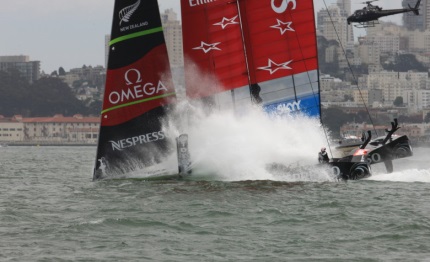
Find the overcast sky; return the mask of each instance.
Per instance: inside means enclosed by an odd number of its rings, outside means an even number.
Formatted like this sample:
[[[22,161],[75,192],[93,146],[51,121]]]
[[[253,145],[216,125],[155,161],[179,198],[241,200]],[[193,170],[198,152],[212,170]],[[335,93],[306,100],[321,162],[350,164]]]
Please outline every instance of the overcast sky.
[[[9,55],[29,55],[31,60],[41,61],[41,69],[48,74],[62,66],[66,71],[84,65],[104,65],[104,36],[110,33],[111,28],[114,0],[1,0],[0,7],[0,56]],[[172,8],[180,15],[180,0],[158,0],[161,12],[168,8]],[[401,7],[401,1],[381,0],[376,3],[385,9]],[[323,0],[314,0],[317,11],[325,7]],[[353,4],[352,10],[364,7],[359,4]],[[401,15],[390,18],[400,23]],[[325,0],[328,6],[336,0]]]

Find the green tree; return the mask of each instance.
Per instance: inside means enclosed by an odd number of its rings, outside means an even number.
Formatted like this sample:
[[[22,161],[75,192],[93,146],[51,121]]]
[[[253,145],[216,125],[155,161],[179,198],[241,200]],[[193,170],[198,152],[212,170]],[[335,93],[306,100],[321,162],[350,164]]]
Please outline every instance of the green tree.
[[[89,105],[88,110],[88,114],[90,115],[99,116],[101,112],[102,108],[102,101],[98,100],[93,100]]]
[[[430,121],[430,112],[428,113],[427,113],[424,119],[424,122],[429,123]]]
[[[354,113],[349,114],[338,108],[329,108],[322,111],[322,119],[323,125],[327,127],[331,133],[334,138],[340,137],[340,127],[345,124],[351,122],[361,123],[365,122],[367,123],[371,123],[370,118],[368,112],[364,110]],[[376,119],[372,119],[373,121]]]
[[[63,67],[59,67],[58,72],[59,75],[61,76],[65,76],[66,74],[66,72]]]
[[[68,85],[57,78],[41,78],[33,84],[28,96],[31,97],[31,101],[30,105],[32,109],[32,116],[47,116],[57,114],[62,114],[66,116],[77,114],[86,114],[87,109],[85,107],[82,102],[75,97]]]
[[[90,112],[95,115],[100,113],[101,107],[101,102],[93,104],[89,104],[87,108],[84,103],[76,98],[69,86],[57,78],[46,77],[38,80],[31,84],[26,81],[16,69],[5,71],[0,71],[0,114],[8,117],[19,114],[26,117],[39,116],[51,116],[55,114],[62,114],[67,116],[75,114],[79,114],[86,115]]]
[[[351,120],[349,118],[348,114],[347,114],[343,111],[337,108],[329,108],[322,111],[322,121],[323,125],[327,127],[334,137],[340,137],[340,127],[344,124]]]
[[[395,57],[395,59],[394,63],[384,63],[382,64],[384,69],[386,70],[400,72],[406,72],[410,70],[413,70],[421,72],[426,72],[428,71],[426,67],[416,59],[415,55],[411,54],[400,54]]]
[[[11,116],[16,114],[20,114],[26,116],[28,112],[26,105],[29,103],[28,98],[26,95],[30,85],[25,79],[21,77],[21,73],[15,69],[11,69],[6,72],[4,71],[0,71],[0,115]]]
[[[72,87],[76,89],[82,86],[82,85],[84,81],[82,80],[75,80],[74,82],[73,80]]]
[[[353,101],[354,100],[352,96],[350,95],[345,94],[344,97],[344,101]]]
[[[397,96],[393,102],[393,105],[397,107],[399,107],[403,106],[403,97],[398,96],[398,98]]]

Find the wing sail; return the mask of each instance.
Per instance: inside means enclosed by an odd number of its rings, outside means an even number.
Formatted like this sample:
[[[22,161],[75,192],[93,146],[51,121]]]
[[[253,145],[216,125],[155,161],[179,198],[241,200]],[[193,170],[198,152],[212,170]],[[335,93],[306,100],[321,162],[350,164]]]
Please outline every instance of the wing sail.
[[[223,106],[233,104],[237,106],[255,103],[261,104],[266,111],[280,114],[299,111],[311,116],[320,116],[320,102],[318,74],[317,47],[313,0],[307,0],[263,1],[259,0],[220,0],[216,1],[182,1],[182,13],[185,65],[186,75],[187,95],[192,98],[217,95],[217,100]],[[196,74],[208,75],[218,83],[217,88],[207,87],[195,80]]]
[[[116,176],[120,176],[137,169],[144,169],[161,163],[166,155],[175,151],[175,147],[171,148],[162,129],[162,122],[171,103],[175,101],[175,92],[171,76],[169,62],[159,12],[157,0],[118,0],[115,1],[111,39],[109,46],[109,56],[107,73],[96,162],[94,172],[94,179]]]

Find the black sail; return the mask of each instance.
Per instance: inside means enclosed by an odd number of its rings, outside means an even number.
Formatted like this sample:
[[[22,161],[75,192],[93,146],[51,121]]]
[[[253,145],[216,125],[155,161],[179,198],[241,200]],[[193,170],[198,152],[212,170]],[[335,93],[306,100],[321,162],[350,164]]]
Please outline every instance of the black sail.
[[[155,166],[162,166],[165,157],[176,150],[162,129],[162,125],[171,104],[176,100],[175,92],[171,76],[169,62],[157,0],[115,0],[114,10],[106,81],[96,161],[94,171],[93,179],[120,177],[137,169],[145,171]]]

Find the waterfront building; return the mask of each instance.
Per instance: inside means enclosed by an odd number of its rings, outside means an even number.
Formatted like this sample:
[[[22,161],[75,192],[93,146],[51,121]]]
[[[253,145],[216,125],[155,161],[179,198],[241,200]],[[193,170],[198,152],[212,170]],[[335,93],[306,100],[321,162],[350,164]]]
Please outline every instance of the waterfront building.
[[[40,144],[44,143],[48,144],[52,143],[59,144],[96,144],[98,137],[100,121],[100,117],[85,117],[81,115],[75,115],[71,117],[65,117],[62,115],[56,115],[52,117],[39,117],[25,118],[19,115],[9,118],[0,117],[0,142],[13,142],[36,143]]]
[[[340,134],[347,134],[356,136],[360,137],[363,132],[367,132],[369,129],[374,135],[374,130],[376,130],[377,134],[381,136],[386,134],[385,129],[389,129],[392,128],[388,125],[378,126],[379,125],[373,126],[372,124],[362,123],[348,123],[343,125],[340,129]],[[400,123],[401,129],[395,133],[398,135],[406,135],[414,140],[416,140],[422,137],[430,135],[430,123]]]
[[[75,115],[71,117],[65,117],[62,115],[56,115],[52,117],[21,118],[24,125],[24,133],[26,141],[40,141],[76,143],[96,143],[98,138],[98,134],[100,121],[100,117],[84,117],[81,115]]]
[[[19,121],[14,118],[4,118],[6,117],[0,115],[0,144],[17,141],[23,141],[24,137],[24,131],[23,133],[24,128],[23,123]]]

